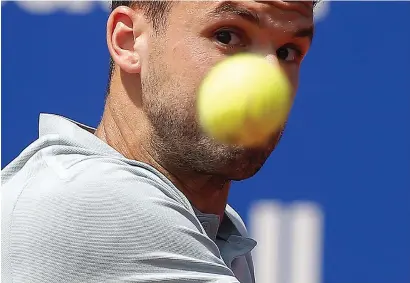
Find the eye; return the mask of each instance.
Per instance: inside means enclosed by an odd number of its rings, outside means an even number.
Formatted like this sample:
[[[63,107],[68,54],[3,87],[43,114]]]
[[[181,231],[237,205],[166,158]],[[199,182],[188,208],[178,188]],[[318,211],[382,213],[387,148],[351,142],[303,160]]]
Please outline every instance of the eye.
[[[280,61],[281,60],[289,62],[293,62],[299,60],[301,56],[301,52],[297,47],[289,46],[282,46],[276,51],[277,57]]]
[[[238,46],[242,45],[242,43],[241,36],[236,32],[229,30],[220,30],[215,33],[214,37],[219,43],[223,45]]]

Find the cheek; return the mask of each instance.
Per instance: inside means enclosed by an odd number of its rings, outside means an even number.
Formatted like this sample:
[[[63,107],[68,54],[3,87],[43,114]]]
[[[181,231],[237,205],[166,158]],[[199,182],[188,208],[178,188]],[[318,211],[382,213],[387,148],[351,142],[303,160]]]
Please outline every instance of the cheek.
[[[197,39],[196,42],[190,42],[185,46],[186,51],[184,55],[185,72],[189,78],[195,80],[199,84],[203,79],[209,71],[218,61],[222,60],[222,56],[218,54],[205,42],[200,42],[203,40]]]
[[[195,37],[191,39],[186,37],[184,41],[180,41],[171,48],[167,59],[172,63],[170,70],[175,79],[179,80],[179,84],[183,93],[190,95],[192,100],[195,101],[196,93],[202,81],[210,69],[219,61],[224,57],[217,53],[215,49],[206,40]]]

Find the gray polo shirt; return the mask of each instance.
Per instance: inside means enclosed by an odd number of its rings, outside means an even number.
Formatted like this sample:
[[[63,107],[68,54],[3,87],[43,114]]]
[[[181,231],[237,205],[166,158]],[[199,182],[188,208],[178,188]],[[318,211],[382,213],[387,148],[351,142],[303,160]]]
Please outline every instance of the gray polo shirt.
[[[198,212],[177,188],[159,172],[146,164],[126,158],[95,136],[93,129],[56,115],[42,114],[40,118],[39,139],[30,145],[2,171],[2,282],[26,283],[69,282],[234,282],[250,283],[255,281],[251,253],[257,242],[248,237],[244,223],[236,212],[228,205],[221,225],[218,216]]]

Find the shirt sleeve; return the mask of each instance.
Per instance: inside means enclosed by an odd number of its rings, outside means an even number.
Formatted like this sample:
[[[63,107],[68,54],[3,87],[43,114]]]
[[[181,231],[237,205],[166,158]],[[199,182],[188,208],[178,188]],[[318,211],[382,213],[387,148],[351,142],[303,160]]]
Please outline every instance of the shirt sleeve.
[[[149,180],[126,171],[94,166],[80,174],[56,176],[49,173],[37,176],[22,192],[14,208],[10,228],[9,260],[11,260],[13,282],[51,283],[56,282],[138,282],[142,283],[159,282],[239,282],[221,258],[216,244],[202,232],[199,221],[184,205],[165,193],[164,189]]]

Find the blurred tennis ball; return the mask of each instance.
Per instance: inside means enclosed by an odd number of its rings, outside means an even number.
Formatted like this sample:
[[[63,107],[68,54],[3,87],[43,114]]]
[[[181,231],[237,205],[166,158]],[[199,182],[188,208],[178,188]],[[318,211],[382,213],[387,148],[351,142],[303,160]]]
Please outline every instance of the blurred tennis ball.
[[[291,107],[291,85],[281,68],[270,63],[263,57],[258,55],[245,53],[232,56],[214,66],[207,75],[199,88],[197,100],[197,111],[198,119],[203,131],[209,136],[222,143],[247,147],[256,147],[264,144],[278,131],[285,122]]]

